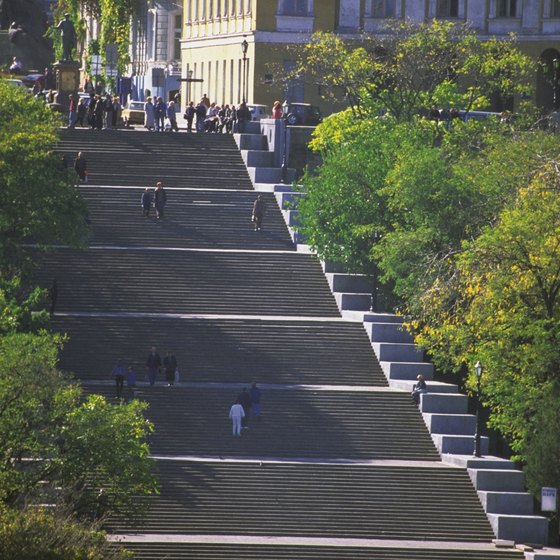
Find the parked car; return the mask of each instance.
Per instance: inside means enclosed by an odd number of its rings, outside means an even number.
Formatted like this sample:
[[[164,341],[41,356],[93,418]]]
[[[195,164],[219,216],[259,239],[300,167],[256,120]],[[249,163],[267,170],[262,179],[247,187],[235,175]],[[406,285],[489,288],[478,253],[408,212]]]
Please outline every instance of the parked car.
[[[31,90],[32,90],[35,85],[37,82],[44,83],[44,75],[40,73],[32,73],[21,77],[21,79],[25,86]]]
[[[459,113],[461,120],[466,121],[470,120],[483,121],[489,119],[495,119],[499,120],[501,118],[501,114],[497,112],[479,111],[472,111],[460,110]]]
[[[322,116],[318,107],[307,103],[290,103],[283,105],[283,116],[288,124],[293,125],[315,126],[322,122]]]
[[[248,104],[247,106],[251,113],[251,121],[259,121],[264,118],[270,118],[271,114],[269,107],[265,105],[257,104]]]
[[[145,116],[145,103],[142,101],[130,101],[127,107],[122,109],[122,118],[126,126],[128,126],[131,124],[144,124]]]
[[[3,79],[2,81],[6,83],[12,84],[12,85],[21,87],[27,90],[27,88],[21,79],[18,79],[10,78],[8,79]]]

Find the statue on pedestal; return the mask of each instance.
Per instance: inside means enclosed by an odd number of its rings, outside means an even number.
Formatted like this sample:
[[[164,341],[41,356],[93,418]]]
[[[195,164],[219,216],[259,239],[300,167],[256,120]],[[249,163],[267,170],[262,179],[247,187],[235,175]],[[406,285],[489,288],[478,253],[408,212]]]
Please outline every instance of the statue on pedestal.
[[[52,43],[43,36],[48,27],[47,19],[41,0],[0,0],[0,30],[8,30],[10,45],[9,61],[15,55],[22,63],[24,69],[41,69],[52,61]]]
[[[63,51],[62,56],[62,61],[72,61],[72,52],[76,44],[76,32],[73,24],[70,18],[70,14],[67,13],[64,20],[59,23],[56,28],[57,30],[61,31]]]

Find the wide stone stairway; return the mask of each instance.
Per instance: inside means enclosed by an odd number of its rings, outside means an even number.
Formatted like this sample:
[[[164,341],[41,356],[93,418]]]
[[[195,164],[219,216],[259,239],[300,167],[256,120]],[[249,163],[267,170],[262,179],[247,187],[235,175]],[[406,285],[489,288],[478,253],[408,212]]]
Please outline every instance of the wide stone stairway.
[[[106,528],[141,560],[171,559],[229,560],[234,559],[507,560],[524,558],[520,551],[493,546],[494,535],[466,469],[443,464],[419,412],[405,392],[390,389],[362,324],[342,319],[317,258],[295,250],[273,194],[266,194],[268,209],[262,232],[254,232],[250,220],[255,193],[232,136],[111,131],[63,130],[57,150],[71,158],[80,150],[86,153],[91,182],[79,187],[88,204],[91,223],[90,247],[84,251],[59,247],[47,255],[39,272],[39,282],[47,287],[55,276],[60,287],[54,327],[70,336],[61,357],[61,367],[74,373],[87,390],[115,398],[110,369],[119,358],[133,365],[140,376],[136,396],[150,403],[148,415],[156,427],[150,444],[160,483],[161,494],[143,499],[151,505],[143,520],[109,519]],[[263,419],[252,421],[241,437],[232,437],[228,412],[240,391],[254,381],[262,388]],[[144,381],[144,363],[151,346],[156,346],[162,358],[168,350],[178,357],[180,382],[168,388],[161,376],[153,388]],[[140,193],[163,179],[169,197],[164,220],[141,215]]]

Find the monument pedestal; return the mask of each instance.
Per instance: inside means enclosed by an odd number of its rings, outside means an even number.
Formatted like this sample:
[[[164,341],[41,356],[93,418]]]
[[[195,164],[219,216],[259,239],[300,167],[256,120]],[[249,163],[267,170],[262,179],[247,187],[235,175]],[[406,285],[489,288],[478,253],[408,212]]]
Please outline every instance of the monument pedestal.
[[[53,68],[55,73],[56,84],[56,88],[58,92],[55,98],[55,103],[60,106],[61,111],[67,112],[69,105],[69,95],[74,94],[78,91],[80,79],[80,63],[76,61],[60,61],[53,64]]]

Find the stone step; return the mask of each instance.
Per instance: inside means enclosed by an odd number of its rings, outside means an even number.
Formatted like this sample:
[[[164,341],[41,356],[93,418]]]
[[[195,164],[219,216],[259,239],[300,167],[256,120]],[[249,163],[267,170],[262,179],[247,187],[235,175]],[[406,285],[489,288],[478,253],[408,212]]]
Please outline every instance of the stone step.
[[[293,228],[299,225],[298,216],[299,212],[296,210],[282,210],[282,212],[284,216],[285,222],[289,227]]]
[[[513,470],[491,469],[481,469],[469,468],[468,472],[477,491],[491,491],[514,492],[524,492],[525,477],[523,471]]]
[[[258,150],[252,150],[241,150],[241,155],[244,162],[247,167],[274,167],[274,153],[266,151]]]
[[[254,183],[253,186],[255,191],[262,192],[266,192],[281,193],[285,192],[287,193],[291,193],[293,188],[292,183]]]
[[[334,295],[338,307],[341,311],[346,310],[362,310],[369,309],[371,305],[371,294],[364,294],[348,293],[337,292]]]
[[[198,386],[139,386],[136,391],[136,396],[150,405],[146,416],[154,423],[155,432],[150,439],[151,454],[211,456],[260,457],[276,457],[330,460],[370,460],[439,461],[439,455],[428,432],[419,420],[417,410],[405,395],[394,392],[383,392],[288,390],[261,385],[262,403],[262,419],[249,418],[249,428],[243,431],[241,438],[233,437],[231,422],[228,417],[229,410],[240,392],[244,377],[231,380],[242,384],[228,387]],[[88,391],[105,394],[112,399],[116,395],[114,386],[88,386]]]
[[[372,345],[377,356],[380,362],[413,362],[422,363],[423,355],[423,350],[414,344],[408,343],[395,343],[373,342]]]
[[[132,525],[124,520],[110,519],[107,527],[121,533],[132,530],[146,533],[248,535],[305,537],[327,535],[332,538],[352,538],[456,541],[488,543],[494,536],[466,472],[459,469],[441,467],[375,466],[313,464],[287,464],[264,462],[234,463],[157,460],[160,480],[160,494],[146,500],[151,507],[144,521]],[[254,507],[254,494],[259,497],[258,508]],[[244,435],[236,440],[242,445]]]
[[[119,131],[63,130],[56,150],[61,156],[65,156],[71,166],[78,151],[82,151],[86,157],[89,175],[89,184],[103,185],[142,186],[154,186],[157,181],[163,181],[166,186],[180,188],[192,187],[213,189],[218,188],[251,189],[252,187],[247,171],[236,145],[231,135],[179,134],[150,134],[143,132]],[[204,163],[219,158],[219,165],[208,165]]]
[[[253,184],[264,183],[282,183],[282,169],[277,167],[248,167],[247,171]],[[286,183],[291,184],[295,179],[295,173],[293,169],[288,169],[287,172]]]
[[[297,192],[291,191],[289,192],[278,192],[275,194],[279,207],[284,210],[296,208],[297,200],[304,194],[301,192]]]
[[[235,133],[233,136],[235,141],[237,145],[240,150],[259,150],[268,151],[268,142],[266,136],[259,134],[243,134]]]
[[[395,323],[381,322],[377,323],[368,321],[363,323],[372,342],[404,343],[414,343],[412,335],[403,327],[401,323]]]
[[[457,385],[433,381],[430,381],[428,388],[428,392],[433,393],[458,393],[459,389]],[[389,384],[391,388],[405,391],[411,393],[416,382],[416,380],[399,380],[389,379]]]
[[[493,514],[487,514],[494,532],[499,539],[513,540],[517,543],[529,543],[539,545],[547,544],[548,538],[548,520],[544,517],[529,515],[525,516],[519,515]]]
[[[387,378],[391,380],[412,380],[415,382],[418,375],[421,374],[427,382],[433,380],[433,374],[434,368],[433,364],[426,362],[406,362],[384,361],[380,360],[380,364]]]
[[[40,285],[49,286],[53,278],[58,278],[59,292],[57,310],[64,311],[173,313],[188,314],[244,314],[336,317],[339,313],[317,260],[313,256],[295,252],[283,253],[247,253],[231,252],[103,249],[99,248],[85,251],[62,249],[53,251],[46,260],[37,279]]]
[[[462,544],[459,546],[449,542],[447,547],[430,547],[429,543],[422,546],[410,543],[406,546],[397,544],[378,546],[371,545],[365,546],[347,545],[343,542],[336,546],[316,545],[308,543],[298,545],[286,543],[279,544],[234,543],[226,542],[225,538],[218,536],[210,542],[189,543],[173,542],[132,542],[126,541],[117,546],[123,546],[128,550],[133,551],[135,560],[159,560],[163,558],[177,560],[229,560],[233,559],[254,560],[424,560],[524,560],[523,553],[518,550],[507,549],[477,548]],[[545,556],[537,553],[533,560],[543,560]],[[550,560],[556,560],[556,557],[546,557]]]
[[[254,379],[267,384],[372,386],[387,387],[387,383],[361,325],[337,321],[291,320],[261,320],[257,318],[215,318],[103,317],[67,317],[54,315],[52,325],[57,332],[66,332],[69,338],[61,356],[61,368],[73,372],[82,380],[109,379],[109,374],[116,360],[120,358],[136,366],[143,378],[145,360],[151,346],[155,345],[163,355],[169,349],[177,356],[183,381],[223,383],[249,383]]]
[[[488,513],[496,513],[522,515],[533,515],[533,496],[527,492],[503,492],[479,491],[478,494],[484,509]]]
[[[432,434],[432,438],[438,450],[441,454],[447,454],[464,455],[473,454],[474,446],[474,436],[439,434]],[[484,455],[488,454],[489,444],[489,439],[485,436],[481,436],[480,443],[481,454]]]
[[[460,394],[441,393],[437,394],[429,392],[421,395],[421,411],[425,413],[466,414],[468,410],[468,399],[466,395]]]
[[[370,277],[365,275],[355,275],[336,273],[326,273],[325,275],[330,287],[333,292],[362,293],[366,293],[372,289],[372,281]]]
[[[423,413],[422,415],[429,430],[432,434],[441,434],[464,435],[474,436],[476,429],[476,416],[468,414],[437,414]]]
[[[252,207],[257,194],[250,191],[243,192],[183,190],[167,189],[167,202],[164,220],[157,220],[153,208],[148,219],[143,215],[140,200],[143,189],[137,188],[117,189],[88,186],[79,188],[88,205],[91,232],[90,244],[144,247],[207,248],[270,250],[296,250],[272,194],[264,194],[267,208],[262,231],[256,235],[251,221]]]

